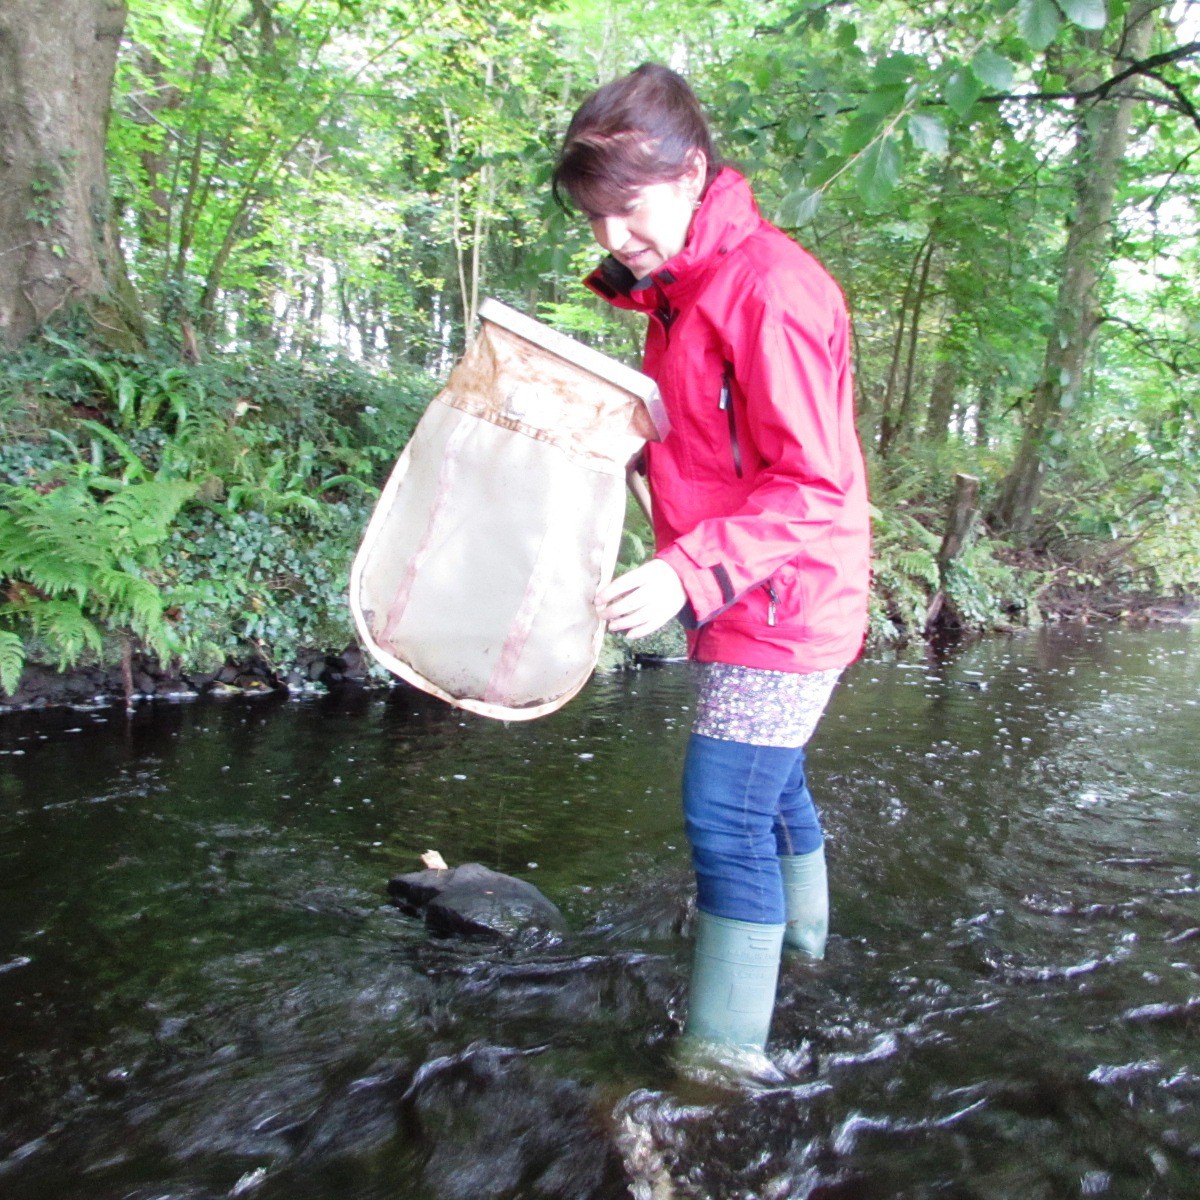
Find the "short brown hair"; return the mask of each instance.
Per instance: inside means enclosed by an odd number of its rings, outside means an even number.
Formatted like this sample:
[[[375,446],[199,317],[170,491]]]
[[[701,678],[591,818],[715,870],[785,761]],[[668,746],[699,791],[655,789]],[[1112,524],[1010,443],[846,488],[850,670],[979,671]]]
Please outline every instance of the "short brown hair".
[[[676,181],[687,172],[694,150],[703,151],[709,166],[705,187],[721,168],[707,119],[692,89],[679,74],[659,64],[648,63],[596,90],[577,110],[567,130],[552,179],[552,191],[560,206],[568,207],[563,193],[584,213],[609,214],[625,211],[632,193],[646,184]]]

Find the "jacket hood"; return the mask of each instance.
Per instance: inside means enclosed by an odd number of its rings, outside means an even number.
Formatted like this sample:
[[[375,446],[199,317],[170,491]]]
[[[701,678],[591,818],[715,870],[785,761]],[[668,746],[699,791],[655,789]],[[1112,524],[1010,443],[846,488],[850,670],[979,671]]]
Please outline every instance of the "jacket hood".
[[[725,166],[709,186],[691,223],[683,249],[646,278],[638,281],[628,268],[609,255],[584,281],[588,287],[617,307],[645,310],[655,307],[655,286],[665,296],[698,286],[715,262],[734,249],[760,225],[762,219],[747,180],[736,170]]]

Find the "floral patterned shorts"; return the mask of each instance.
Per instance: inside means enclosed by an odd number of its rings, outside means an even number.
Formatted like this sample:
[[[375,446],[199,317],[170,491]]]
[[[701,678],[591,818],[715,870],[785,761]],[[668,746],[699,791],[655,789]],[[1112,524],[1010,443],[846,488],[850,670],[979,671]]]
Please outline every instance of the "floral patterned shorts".
[[[781,672],[725,663],[699,663],[697,715],[693,728],[694,733],[717,739],[784,748],[802,748],[811,737],[828,703],[841,672],[839,668],[810,673]]]

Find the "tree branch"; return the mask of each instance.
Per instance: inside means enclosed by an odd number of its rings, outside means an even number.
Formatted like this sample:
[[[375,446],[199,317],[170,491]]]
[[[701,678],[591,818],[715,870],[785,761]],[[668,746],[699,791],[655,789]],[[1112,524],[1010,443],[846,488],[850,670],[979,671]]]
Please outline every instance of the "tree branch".
[[[1174,90],[1175,86],[1161,79],[1154,73],[1157,68],[1200,55],[1200,41],[1194,41],[1166,52],[1135,62],[1092,88],[1076,92],[1040,92],[1016,94],[993,94],[980,97],[981,103],[998,103],[1010,101],[1065,100],[1081,101],[1092,99],[1104,99],[1116,86],[1135,75],[1148,75]]]
[[[1190,117],[1194,125],[1200,130],[1200,113],[1181,86],[1177,83],[1167,79],[1155,71],[1147,71],[1146,74],[1172,93],[1182,111]]]
[[[1133,76],[1143,75],[1153,79],[1172,93],[1181,109],[1200,128],[1200,112],[1191,101],[1182,86],[1167,79],[1158,73],[1158,68],[1200,56],[1200,41],[1194,41],[1165,52],[1134,62],[1119,72],[1089,89],[1078,91],[1011,93],[995,93],[979,96],[978,103],[998,104],[1006,102],[1055,101],[1080,101],[1105,99],[1112,90]],[[810,96],[816,94],[805,88],[781,89],[784,94]],[[833,115],[841,115],[858,111],[859,105],[853,104],[839,107]],[[944,100],[937,101],[925,100],[926,104],[933,106],[947,104]],[[777,127],[782,122],[771,122],[763,128]]]

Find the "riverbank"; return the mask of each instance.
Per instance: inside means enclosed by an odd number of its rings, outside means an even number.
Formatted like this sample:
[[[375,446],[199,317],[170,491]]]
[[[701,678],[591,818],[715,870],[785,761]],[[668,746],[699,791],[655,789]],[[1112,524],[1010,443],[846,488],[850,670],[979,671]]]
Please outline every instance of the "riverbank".
[[[1139,626],[1190,623],[1200,620],[1200,597],[1183,595],[1165,597],[1149,593],[1115,593],[1084,587],[1066,587],[1056,592],[1049,604],[1045,620],[1085,622],[1116,622]]]
[[[182,367],[170,358],[98,359],[60,338],[0,360],[8,389],[0,398],[0,710],[228,692],[298,692],[329,687],[387,685],[387,676],[360,653],[346,603],[347,570],[384,480],[439,383],[421,371],[378,378],[339,358],[284,360],[252,355]],[[1052,498],[1054,539],[1043,528],[1011,541],[988,528],[979,510],[962,514],[957,484],[978,453],[962,443],[945,450],[871,462],[873,567],[868,650],[920,641],[970,638],[1062,620],[1179,620],[1195,609],[1176,589],[1196,586],[1200,563],[1187,520],[1116,529]],[[598,670],[619,670],[643,653],[671,659],[683,653],[680,636],[629,644],[609,640]],[[654,539],[644,518],[631,501],[617,569],[627,570],[645,560]],[[946,538],[950,529],[970,528],[970,537]]]
[[[87,663],[62,671],[36,661],[27,663],[15,694],[0,699],[0,713],[68,706],[111,705],[122,701],[133,703],[155,699],[186,700],[204,696],[302,695],[346,688],[386,688],[393,683],[356,644],[333,650],[305,650],[281,668],[260,654],[229,660],[211,672],[164,669],[149,655],[133,657],[127,674],[123,662]],[[1122,593],[1077,585],[1061,585],[1038,601],[1035,619],[995,623],[990,633],[1010,634],[1042,623],[1123,624],[1134,626],[1162,626],[1200,621],[1200,599],[1194,596],[1163,597],[1139,592]],[[603,673],[637,668],[647,658],[670,661],[686,653],[682,630],[671,627],[635,644],[620,638],[607,638],[597,670]],[[904,639],[875,637],[868,641],[866,657]],[[958,632],[957,638],[970,641],[986,635],[978,631]]]
[[[338,651],[308,651],[301,654],[284,670],[273,669],[260,655],[242,661],[230,660],[215,671],[197,672],[162,668],[151,658],[134,658],[128,678],[122,663],[86,663],[64,671],[37,662],[27,663],[15,694],[0,701],[0,713],[66,706],[110,705],[123,701],[129,703],[157,699],[182,700],[205,696],[265,695],[275,693],[306,694],[341,687],[387,686],[356,645]]]

